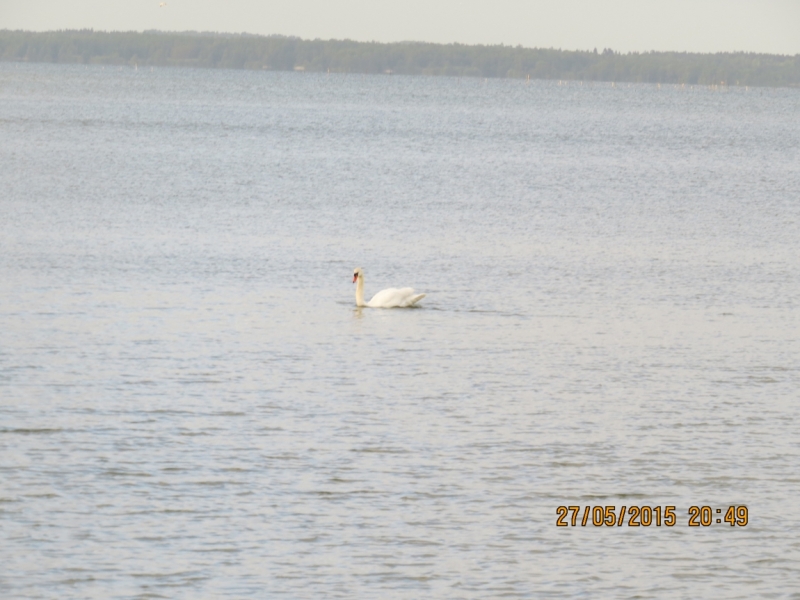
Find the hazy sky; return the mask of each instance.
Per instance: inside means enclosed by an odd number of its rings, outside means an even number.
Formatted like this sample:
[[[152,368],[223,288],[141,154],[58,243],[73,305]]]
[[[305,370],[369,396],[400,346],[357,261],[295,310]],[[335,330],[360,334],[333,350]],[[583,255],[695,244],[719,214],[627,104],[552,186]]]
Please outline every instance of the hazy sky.
[[[445,43],[504,44],[571,49],[612,48],[619,51],[671,50],[708,52],[723,51],[750,51],[800,55],[800,0],[121,0],[0,0],[0,29],[46,30],[88,28],[103,30],[136,30],[155,29],[173,31],[195,30],[294,35],[307,38],[395,41],[412,40]]]

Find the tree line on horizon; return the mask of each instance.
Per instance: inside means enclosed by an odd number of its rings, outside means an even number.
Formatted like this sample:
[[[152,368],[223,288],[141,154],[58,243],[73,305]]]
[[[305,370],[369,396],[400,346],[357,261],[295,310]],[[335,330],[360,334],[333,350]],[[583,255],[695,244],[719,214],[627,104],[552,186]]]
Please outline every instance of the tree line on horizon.
[[[464,77],[548,79],[700,85],[735,85],[785,87],[800,87],[800,55],[790,56],[738,52],[709,54],[673,52],[618,53],[612,50],[574,51],[499,45],[494,46],[413,42],[384,43],[343,40],[308,40],[292,37],[243,34],[142,32],[106,32],[87,30],[40,32],[0,30],[0,61],[172,67],[217,68],[262,70],[453,76]]]

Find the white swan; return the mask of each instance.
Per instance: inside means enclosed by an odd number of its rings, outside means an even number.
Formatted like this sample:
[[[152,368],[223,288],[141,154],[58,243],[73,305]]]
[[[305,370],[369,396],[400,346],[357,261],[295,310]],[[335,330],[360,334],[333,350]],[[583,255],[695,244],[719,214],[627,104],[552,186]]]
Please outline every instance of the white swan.
[[[413,288],[389,288],[376,293],[368,303],[364,303],[364,277],[362,268],[355,268],[353,276],[353,282],[357,283],[356,288],[356,303],[358,307],[386,308],[403,307],[409,307],[414,305],[427,294],[414,294]]]

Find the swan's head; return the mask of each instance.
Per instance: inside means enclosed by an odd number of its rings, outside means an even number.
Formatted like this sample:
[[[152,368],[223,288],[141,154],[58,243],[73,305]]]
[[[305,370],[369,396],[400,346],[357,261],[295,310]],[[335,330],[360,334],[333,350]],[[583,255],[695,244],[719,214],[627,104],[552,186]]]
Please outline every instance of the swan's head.
[[[358,279],[363,278],[363,271],[361,267],[354,269],[353,276],[353,283],[356,283]]]

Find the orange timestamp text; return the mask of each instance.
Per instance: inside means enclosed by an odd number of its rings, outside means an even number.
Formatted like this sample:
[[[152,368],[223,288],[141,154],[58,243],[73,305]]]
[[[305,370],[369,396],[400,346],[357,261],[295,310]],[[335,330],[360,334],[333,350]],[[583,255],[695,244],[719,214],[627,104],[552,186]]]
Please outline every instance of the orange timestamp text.
[[[642,527],[657,526],[674,527],[678,522],[675,505],[665,506],[621,506],[617,512],[617,506],[558,506],[556,523],[558,527],[581,526],[617,526]],[[732,526],[747,526],[749,517],[747,506],[727,506],[723,513],[723,509],[709,506],[691,506],[688,510],[686,525],[693,527],[706,527],[716,524],[726,523]]]

